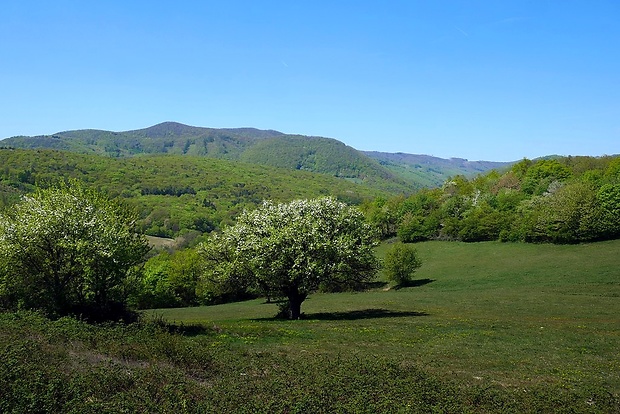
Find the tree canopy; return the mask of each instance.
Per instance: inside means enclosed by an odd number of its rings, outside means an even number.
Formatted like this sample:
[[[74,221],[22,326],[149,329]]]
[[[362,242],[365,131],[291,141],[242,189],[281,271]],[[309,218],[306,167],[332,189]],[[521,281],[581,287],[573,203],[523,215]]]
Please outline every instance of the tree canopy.
[[[574,243],[620,238],[620,157],[568,157],[533,161],[525,159],[503,172],[493,171],[470,180],[458,175],[445,182],[441,188],[422,190],[408,197],[401,196],[388,199],[378,199],[362,206],[368,220],[386,238],[398,235],[403,242],[413,242],[436,239],[445,240],[458,240],[470,242],[492,240],[535,242]]]
[[[10,210],[0,215],[0,305],[6,308],[16,308],[20,307],[41,309],[50,316],[79,314],[87,318],[104,319],[122,316],[126,298],[127,278],[149,250],[147,240],[135,231],[136,216],[123,206],[101,194],[76,182],[38,191],[24,198]]]
[[[311,200],[301,200],[278,204],[267,202],[254,211],[245,211],[238,219],[236,224],[223,230],[221,234],[214,234],[209,241],[203,244],[201,251],[210,264],[206,277],[231,286],[252,286],[270,297],[282,297],[288,300],[290,318],[297,319],[301,316],[301,305],[308,295],[323,285],[349,285],[370,280],[379,268],[373,251],[376,241],[371,227],[366,224],[360,211],[332,198],[325,197]]]

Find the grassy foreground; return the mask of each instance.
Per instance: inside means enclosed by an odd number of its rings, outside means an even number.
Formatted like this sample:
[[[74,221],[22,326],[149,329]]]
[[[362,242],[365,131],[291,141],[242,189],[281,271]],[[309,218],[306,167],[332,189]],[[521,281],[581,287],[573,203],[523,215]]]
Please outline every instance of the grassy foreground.
[[[488,243],[473,244],[433,242],[417,245],[423,264],[412,287],[389,289],[387,283],[365,293],[313,294],[301,307],[307,318],[301,321],[273,321],[276,306],[260,300],[210,307],[148,311],[154,322],[140,325],[93,327],[68,319],[51,322],[32,314],[0,315],[0,412],[459,412],[620,412],[620,241],[568,246]],[[176,330],[159,323],[160,317],[175,324]]]

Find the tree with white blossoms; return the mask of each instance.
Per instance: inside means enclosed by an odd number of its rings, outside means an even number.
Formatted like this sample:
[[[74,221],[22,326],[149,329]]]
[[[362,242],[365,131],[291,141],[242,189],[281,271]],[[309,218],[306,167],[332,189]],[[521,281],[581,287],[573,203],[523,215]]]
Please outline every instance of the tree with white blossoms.
[[[270,297],[282,297],[288,299],[289,318],[299,319],[301,312],[301,304],[311,292],[316,291],[322,283],[332,285],[369,281],[374,277],[378,268],[378,262],[373,251],[376,241],[375,234],[359,210],[329,197],[308,200],[299,200],[281,204],[277,204],[267,201],[254,211],[244,211],[233,226],[226,228],[219,234],[213,234],[210,240],[201,246],[201,251],[209,263],[206,278],[231,286],[255,287]]]
[[[51,316],[76,314],[95,319],[117,318],[125,311],[127,279],[150,249],[145,237],[137,233],[135,227],[136,216],[120,204],[76,181],[53,188],[39,190],[34,194],[26,196],[9,211],[0,214],[0,305],[7,309],[23,308],[40,309]]]

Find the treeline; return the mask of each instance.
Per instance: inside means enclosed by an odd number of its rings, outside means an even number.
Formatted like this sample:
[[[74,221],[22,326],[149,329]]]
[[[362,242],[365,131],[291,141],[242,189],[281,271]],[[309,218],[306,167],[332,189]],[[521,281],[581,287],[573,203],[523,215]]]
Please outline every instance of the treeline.
[[[493,171],[470,180],[460,175],[447,180],[441,188],[422,190],[408,197],[378,198],[362,206],[368,220],[378,228],[384,238],[396,236],[407,243],[428,240],[456,240],[469,242],[497,240],[506,241],[572,243],[620,238],[620,157],[600,157],[567,157],[534,161],[525,159],[503,172]]]

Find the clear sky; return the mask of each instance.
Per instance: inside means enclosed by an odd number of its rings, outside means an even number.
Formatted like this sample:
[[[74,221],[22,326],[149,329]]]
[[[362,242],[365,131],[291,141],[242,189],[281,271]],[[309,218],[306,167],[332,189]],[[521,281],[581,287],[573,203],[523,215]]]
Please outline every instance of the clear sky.
[[[47,134],[68,130],[89,128],[119,131],[143,128],[168,120],[203,127],[249,127],[336,138],[357,149],[422,154],[478,160],[506,161],[549,155],[599,155],[620,153],[620,0],[503,0],[467,1],[403,0],[363,0],[133,1],[3,0],[0,13],[0,137]]]

